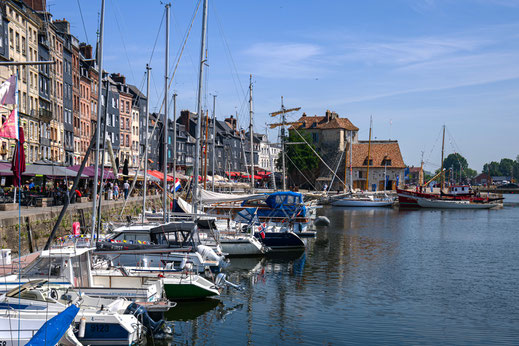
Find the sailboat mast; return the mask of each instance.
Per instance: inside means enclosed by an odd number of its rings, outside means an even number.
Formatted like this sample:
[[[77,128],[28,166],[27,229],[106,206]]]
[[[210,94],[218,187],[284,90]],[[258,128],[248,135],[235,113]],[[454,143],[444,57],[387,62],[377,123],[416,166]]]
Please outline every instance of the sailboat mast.
[[[208,112],[206,109],[206,113],[205,120],[206,120],[205,125],[205,135],[204,154],[204,165],[203,169],[204,183],[204,190],[207,189],[207,179],[208,169],[207,165],[208,147],[208,129],[209,123]]]
[[[173,199],[175,204],[176,202],[176,174],[177,166],[176,168],[177,154],[177,134],[176,103],[176,99],[177,95],[175,92],[173,95],[173,168],[172,166],[173,172]]]
[[[215,104],[216,96],[218,95],[213,95],[213,113],[212,117],[213,129],[212,135],[213,133],[212,140],[212,162],[211,166],[212,172],[212,190],[214,193],[215,187],[215,148],[216,150],[215,141],[216,127],[215,108]]]
[[[250,75],[249,92],[249,114],[250,122],[249,126],[250,140],[250,146],[251,168],[251,193],[254,193],[255,182],[254,175],[254,157],[253,136],[253,120],[252,99],[252,75]]]
[[[372,127],[372,119],[370,116],[370,122],[369,137],[368,148],[367,167],[366,186],[366,191],[369,191],[369,176],[370,158],[371,139]]]
[[[286,125],[285,108],[283,102],[283,96],[281,96],[282,119],[281,138],[281,142],[282,146],[281,151],[282,149],[282,164],[283,184],[283,191],[286,191],[286,173],[285,152],[285,123]]]
[[[168,222],[168,213],[169,215],[168,206],[168,199],[167,176],[168,147],[168,86],[169,64],[169,33],[170,10],[171,4],[169,3],[165,5],[166,11],[166,34],[165,69],[165,83],[164,100],[163,133],[164,137],[163,148],[163,173],[164,177],[163,182],[163,221],[164,223]]]
[[[445,125],[443,125],[443,133],[442,144],[441,161],[440,180],[441,180],[440,187],[440,191],[443,191],[444,183],[444,171],[443,173],[444,165],[444,149],[445,131]]]
[[[350,149],[350,168],[349,166],[350,174],[350,191],[353,191],[353,181],[352,164],[353,160],[352,159],[353,155],[352,148],[353,135],[353,131],[350,131],[350,141],[349,145]]]
[[[97,51],[98,65],[98,101],[97,108],[96,139],[95,162],[95,170],[93,186],[92,207],[91,237],[90,243],[93,245],[95,232],[97,213],[97,200],[98,178],[99,161],[100,139],[101,126],[100,122],[101,118],[102,88],[103,66],[103,47],[104,25],[104,20],[105,0],[102,0],[101,9],[99,42]],[[106,100],[105,108],[108,105]],[[102,199],[102,196],[98,197]]]
[[[143,197],[142,220],[144,224],[145,218],[146,205],[147,189],[147,182],[148,160],[148,140],[149,118],[149,102],[150,92],[149,94],[150,86],[150,71],[151,69],[148,64],[146,64],[147,86],[146,107],[145,126],[145,130],[144,134],[145,138],[144,153],[144,174]]]
[[[200,59],[198,89],[197,112],[197,123],[195,131],[195,158],[193,176],[193,198],[192,196],[193,213],[196,213],[198,209],[198,182],[200,162],[200,139],[202,116],[203,115],[202,108],[202,96],[205,61],[207,20],[208,0],[204,0],[203,10],[202,29],[201,50]]]
[[[348,190],[347,189],[347,184],[346,186],[347,178],[347,174],[348,164],[347,166],[348,158],[348,144],[346,141],[344,148],[345,153],[344,166],[344,191]],[[346,137],[345,135],[344,137]]]

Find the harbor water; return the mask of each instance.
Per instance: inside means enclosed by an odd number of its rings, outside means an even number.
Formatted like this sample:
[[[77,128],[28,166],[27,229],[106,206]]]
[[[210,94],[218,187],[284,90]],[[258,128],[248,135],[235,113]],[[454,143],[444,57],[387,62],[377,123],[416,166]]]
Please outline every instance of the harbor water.
[[[305,253],[286,253],[264,258],[233,259],[226,271],[229,279],[243,286],[243,291],[228,289],[217,299],[209,299],[202,302],[181,302],[165,316],[175,322],[175,344],[360,344],[364,345],[413,344],[493,345],[519,343],[519,199],[519,195],[507,195],[503,209],[493,210],[400,210],[396,208],[346,208],[324,207],[318,213],[331,219],[331,227],[318,229],[317,239],[309,239]]]

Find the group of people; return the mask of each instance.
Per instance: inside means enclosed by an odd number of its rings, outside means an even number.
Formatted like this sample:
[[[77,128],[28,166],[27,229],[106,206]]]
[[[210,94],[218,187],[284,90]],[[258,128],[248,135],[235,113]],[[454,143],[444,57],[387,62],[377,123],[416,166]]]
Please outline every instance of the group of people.
[[[107,193],[108,200],[117,200],[120,198],[121,194],[121,189],[118,182],[107,182],[105,186],[105,190]],[[126,179],[122,185],[122,192],[124,195],[124,199],[127,199],[129,194],[130,185]]]

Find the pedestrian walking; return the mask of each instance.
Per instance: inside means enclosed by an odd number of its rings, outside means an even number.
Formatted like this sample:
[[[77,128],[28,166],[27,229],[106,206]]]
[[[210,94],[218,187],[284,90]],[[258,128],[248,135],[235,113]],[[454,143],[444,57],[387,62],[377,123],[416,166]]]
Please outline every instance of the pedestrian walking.
[[[125,181],[123,186],[124,192],[124,196],[126,200],[128,197],[130,185],[129,185],[128,181]]]
[[[117,183],[115,183],[114,188],[114,199],[117,200],[118,200],[119,194],[119,187]]]

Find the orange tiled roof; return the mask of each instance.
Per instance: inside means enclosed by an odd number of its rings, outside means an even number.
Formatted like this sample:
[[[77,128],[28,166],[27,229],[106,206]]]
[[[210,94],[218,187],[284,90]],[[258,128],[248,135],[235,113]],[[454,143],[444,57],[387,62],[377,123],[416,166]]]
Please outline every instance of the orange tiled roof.
[[[384,166],[383,162],[385,158],[391,161],[391,166],[386,166],[393,168],[406,168],[400,151],[399,145],[397,141],[386,141],[382,142],[372,141],[371,144],[370,158],[373,164],[369,168],[383,168]],[[368,156],[368,142],[362,142],[357,144],[352,144],[352,150],[353,154],[352,161],[352,166],[358,168],[367,167],[364,163]]]
[[[345,129],[351,131],[358,131],[359,129],[351,123],[349,119],[345,118],[341,118],[337,117],[327,122],[325,116],[302,116],[296,121],[304,123],[296,128],[299,129]],[[292,125],[291,129],[294,127]]]

